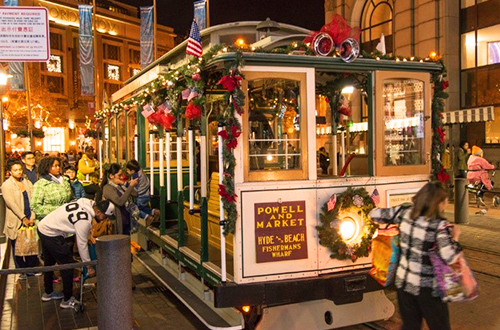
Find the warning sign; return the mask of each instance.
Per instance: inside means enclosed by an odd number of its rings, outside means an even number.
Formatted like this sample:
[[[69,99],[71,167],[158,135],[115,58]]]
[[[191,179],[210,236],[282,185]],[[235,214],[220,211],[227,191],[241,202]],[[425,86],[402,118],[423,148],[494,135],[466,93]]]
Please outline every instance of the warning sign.
[[[290,201],[292,202],[272,203],[259,203],[255,204],[255,226],[256,248],[256,262],[261,263],[287,260],[308,259],[307,248],[307,232],[305,212],[305,201]]]

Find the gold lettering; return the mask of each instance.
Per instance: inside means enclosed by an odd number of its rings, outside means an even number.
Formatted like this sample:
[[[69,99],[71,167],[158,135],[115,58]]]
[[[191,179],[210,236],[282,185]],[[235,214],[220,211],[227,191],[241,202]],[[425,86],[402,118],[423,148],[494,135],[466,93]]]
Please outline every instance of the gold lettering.
[[[276,218],[276,217],[274,214],[270,216],[272,217],[269,218],[269,220],[275,220]]]
[[[268,222],[266,225],[266,228],[273,228],[272,224],[270,223],[272,222]]]
[[[260,215],[263,211],[264,213],[264,208],[260,207],[257,209],[258,214],[257,212],[257,215]]]
[[[299,226],[303,226],[304,219],[298,219],[299,223]]]
[[[287,213],[286,216],[287,219],[291,219],[293,215],[292,213]]]
[[[257,225],[256,228],[264,228],[263,223],[263,221],[258,221],[256,225]]]
[[[302,213],[304,211],[301,209],[301,205],[299,203],[297,206],[297,211],[298,213]]]
[[[274,222],[274,226],[275,228],[280,227],[280,221],[279,220],[275,220]]]
[[[279,207],[273,207],[272,209],[273,213],[279,213]]]

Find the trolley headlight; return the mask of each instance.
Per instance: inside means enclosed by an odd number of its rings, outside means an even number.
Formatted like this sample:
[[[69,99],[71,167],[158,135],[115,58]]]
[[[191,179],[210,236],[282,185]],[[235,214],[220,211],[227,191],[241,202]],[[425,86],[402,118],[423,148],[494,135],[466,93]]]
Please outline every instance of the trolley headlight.
[[[351,218],[344,218],[341,223],[340,226],[340,233],[344,241],[349,241],[356,237],[357,229],[358,226],[356,222]]]

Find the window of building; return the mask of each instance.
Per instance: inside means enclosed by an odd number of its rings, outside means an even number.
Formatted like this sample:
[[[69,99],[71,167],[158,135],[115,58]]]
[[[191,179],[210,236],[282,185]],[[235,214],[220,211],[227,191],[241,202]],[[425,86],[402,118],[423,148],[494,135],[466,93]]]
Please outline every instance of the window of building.
[[[105,83],[104,86],[108,96],[111,97],[111,95],[120,89],[121,85],[116,83]]]
[[[495,121],[491,121],[493,122],[486,122],[485,129],[485,142],[488,144],[500,144],[500,125]],[[500,107],[495,107],[494,110],[495,118],[500,118]]]
[[[461,61],[462,69],[466,69],[475,67],[476,54],[475,45],[476,47],[475,33],[473,30],[472,32],[466,33],[461,35]]]
[[[58,73],[62,73],[62,57],[57,55],[50,55],[50,57],[46,64],[47,71],[49,72]]]
[[[57,50],[62,51],[63,49],[63,42],[62,35],[57,33],[54,33],[51,28],[50,39],[50,46],[51,50]]]
[[[137,74],[141,71],[139,68],[130,68],[130,75],[131,77],[136,75]]]
[[[477,30],[477,54],[478,58],[477,61],[478,66],[490,65],[493,64],[498,63],[498,52],[500,44],[500,25],[497,25],[486,28]],[[494,60],[495,56],[497,59],[496,63]]]
[[[500,63],[500,41],[497,41],[493,42],[488,42],[488,64],[495,64]]]
[[[391,54],[393,51],[393,5],[391,0],[368,0],[364,6],[361,17],[361,49],[370,52],[375,50],[377,45],[380,41],[381,36],[383,32],[385,38],[386,52]]]
[[[121,79],[120,71],[120,67],[116,65],[108,64],[106,64],[106,74],[107,74],[106,78],[111,80],[120,81]]]
[[[136,64],[140,65],[140,50],[133,49],[129,49],[129,58],[130,64]]]
[[[120,46],[108,44],[104,44],[103,50],[104,54],[103,53],[104,59],[114,60],[117,61],[121,61],[121,51]]]

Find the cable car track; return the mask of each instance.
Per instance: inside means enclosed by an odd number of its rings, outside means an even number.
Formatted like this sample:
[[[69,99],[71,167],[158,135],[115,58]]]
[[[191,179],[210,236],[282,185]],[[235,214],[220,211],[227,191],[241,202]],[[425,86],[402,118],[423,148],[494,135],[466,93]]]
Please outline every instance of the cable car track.
[[[374,322],[369,322],[361,324],[367,328],[375,330],[386,330],[388,329]]]
[[[486,263],[490,268],[495,267],[500,268],[500,252],[491,251],[475,247],[467,246],[463,246],[465,252],[470,251],[479,255],[466,254],[466,258],[469,262],[470,267],[475,273],[498,279],[500,279],[500,272],[492,272],[483,269],[486,267],[478,267],[477,263]],[[493,256],[493,258],[486,258],[489,256]]]

